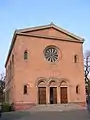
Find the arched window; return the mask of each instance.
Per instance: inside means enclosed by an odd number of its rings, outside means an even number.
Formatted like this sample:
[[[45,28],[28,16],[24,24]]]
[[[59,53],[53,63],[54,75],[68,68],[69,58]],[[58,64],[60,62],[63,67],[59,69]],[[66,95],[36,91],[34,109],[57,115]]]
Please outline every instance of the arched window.
[[[24,52],[24,60],[28,59],[28,53],[26,49]]]
[[[10,64],[8,67],[8,71],[9,77],[8,79],[10,80]]]
[[[14,54],[12,54],[12,78],[14,74]]]
[[[78,61],[78,56],[76,55],[74,55],[74,63],[77,63]]]
[[[12,55],[12,62],[14,65],[14,55]]]
[[[12,72],[12,64],[10,60],[10,78],[11,80]]]
[[[76,93],[79,94],[79,85],[77,85],[76,88]]]
[[[24,92],[23,90],[24,94],[27,94],[27,85],[24,85]]]

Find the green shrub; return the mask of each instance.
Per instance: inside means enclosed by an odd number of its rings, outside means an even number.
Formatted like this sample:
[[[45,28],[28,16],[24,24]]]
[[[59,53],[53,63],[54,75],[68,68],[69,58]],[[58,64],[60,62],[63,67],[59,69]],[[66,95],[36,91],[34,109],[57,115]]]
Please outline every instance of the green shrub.
[[[8,103],[2,103],[2,112],[10,112],[11,110],[11,105]]]

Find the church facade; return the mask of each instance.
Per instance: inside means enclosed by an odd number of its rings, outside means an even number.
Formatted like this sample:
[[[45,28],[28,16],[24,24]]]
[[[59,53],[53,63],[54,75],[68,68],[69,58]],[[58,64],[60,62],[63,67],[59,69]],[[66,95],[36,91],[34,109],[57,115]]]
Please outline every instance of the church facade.
[[[5,65],[6,71],[5,93],[5,98],[6,102],[12,103],[19,109],[21,106],[28,107],[39,104],[63,104],[72,103],[81,104],[85,104],[86,98],[85,92],[84,71],[83,49],[83,42],[84,42],[83,38],[81,38],[59,27],[52,23],[48,25],[29,28],[24,29],[16,30],[13,36],[13,37]]]

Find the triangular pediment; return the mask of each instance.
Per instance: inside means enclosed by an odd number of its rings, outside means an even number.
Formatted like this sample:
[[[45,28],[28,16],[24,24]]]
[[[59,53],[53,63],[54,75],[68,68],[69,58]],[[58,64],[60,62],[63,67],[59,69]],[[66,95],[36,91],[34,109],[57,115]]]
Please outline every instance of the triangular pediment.
[[[20,33],[30,35],[37,35],[51,37],[63,39],[68,40],[77,41],[81,42],[79,41],[83,42],[83,38],[81,38],[63,29],[59,27],[52,23],[51,24],[43,26],[34,27],[25,29],[18,30],[17,32]]]

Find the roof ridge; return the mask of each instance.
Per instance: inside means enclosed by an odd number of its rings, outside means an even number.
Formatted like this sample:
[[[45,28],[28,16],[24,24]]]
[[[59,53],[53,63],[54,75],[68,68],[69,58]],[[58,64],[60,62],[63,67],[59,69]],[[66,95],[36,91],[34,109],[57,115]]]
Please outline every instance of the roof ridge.
[[[44,28],[49,27],[50,27],[50,24],[46,24],[48,25],[39,25],[34,27],[33,25],[33,27],[29,27],[22,29],[17,29],[17,32],[22,32],[26,30],[29,31],[27,30],[38,29],[42,27],[42,28],[46,27]]]

